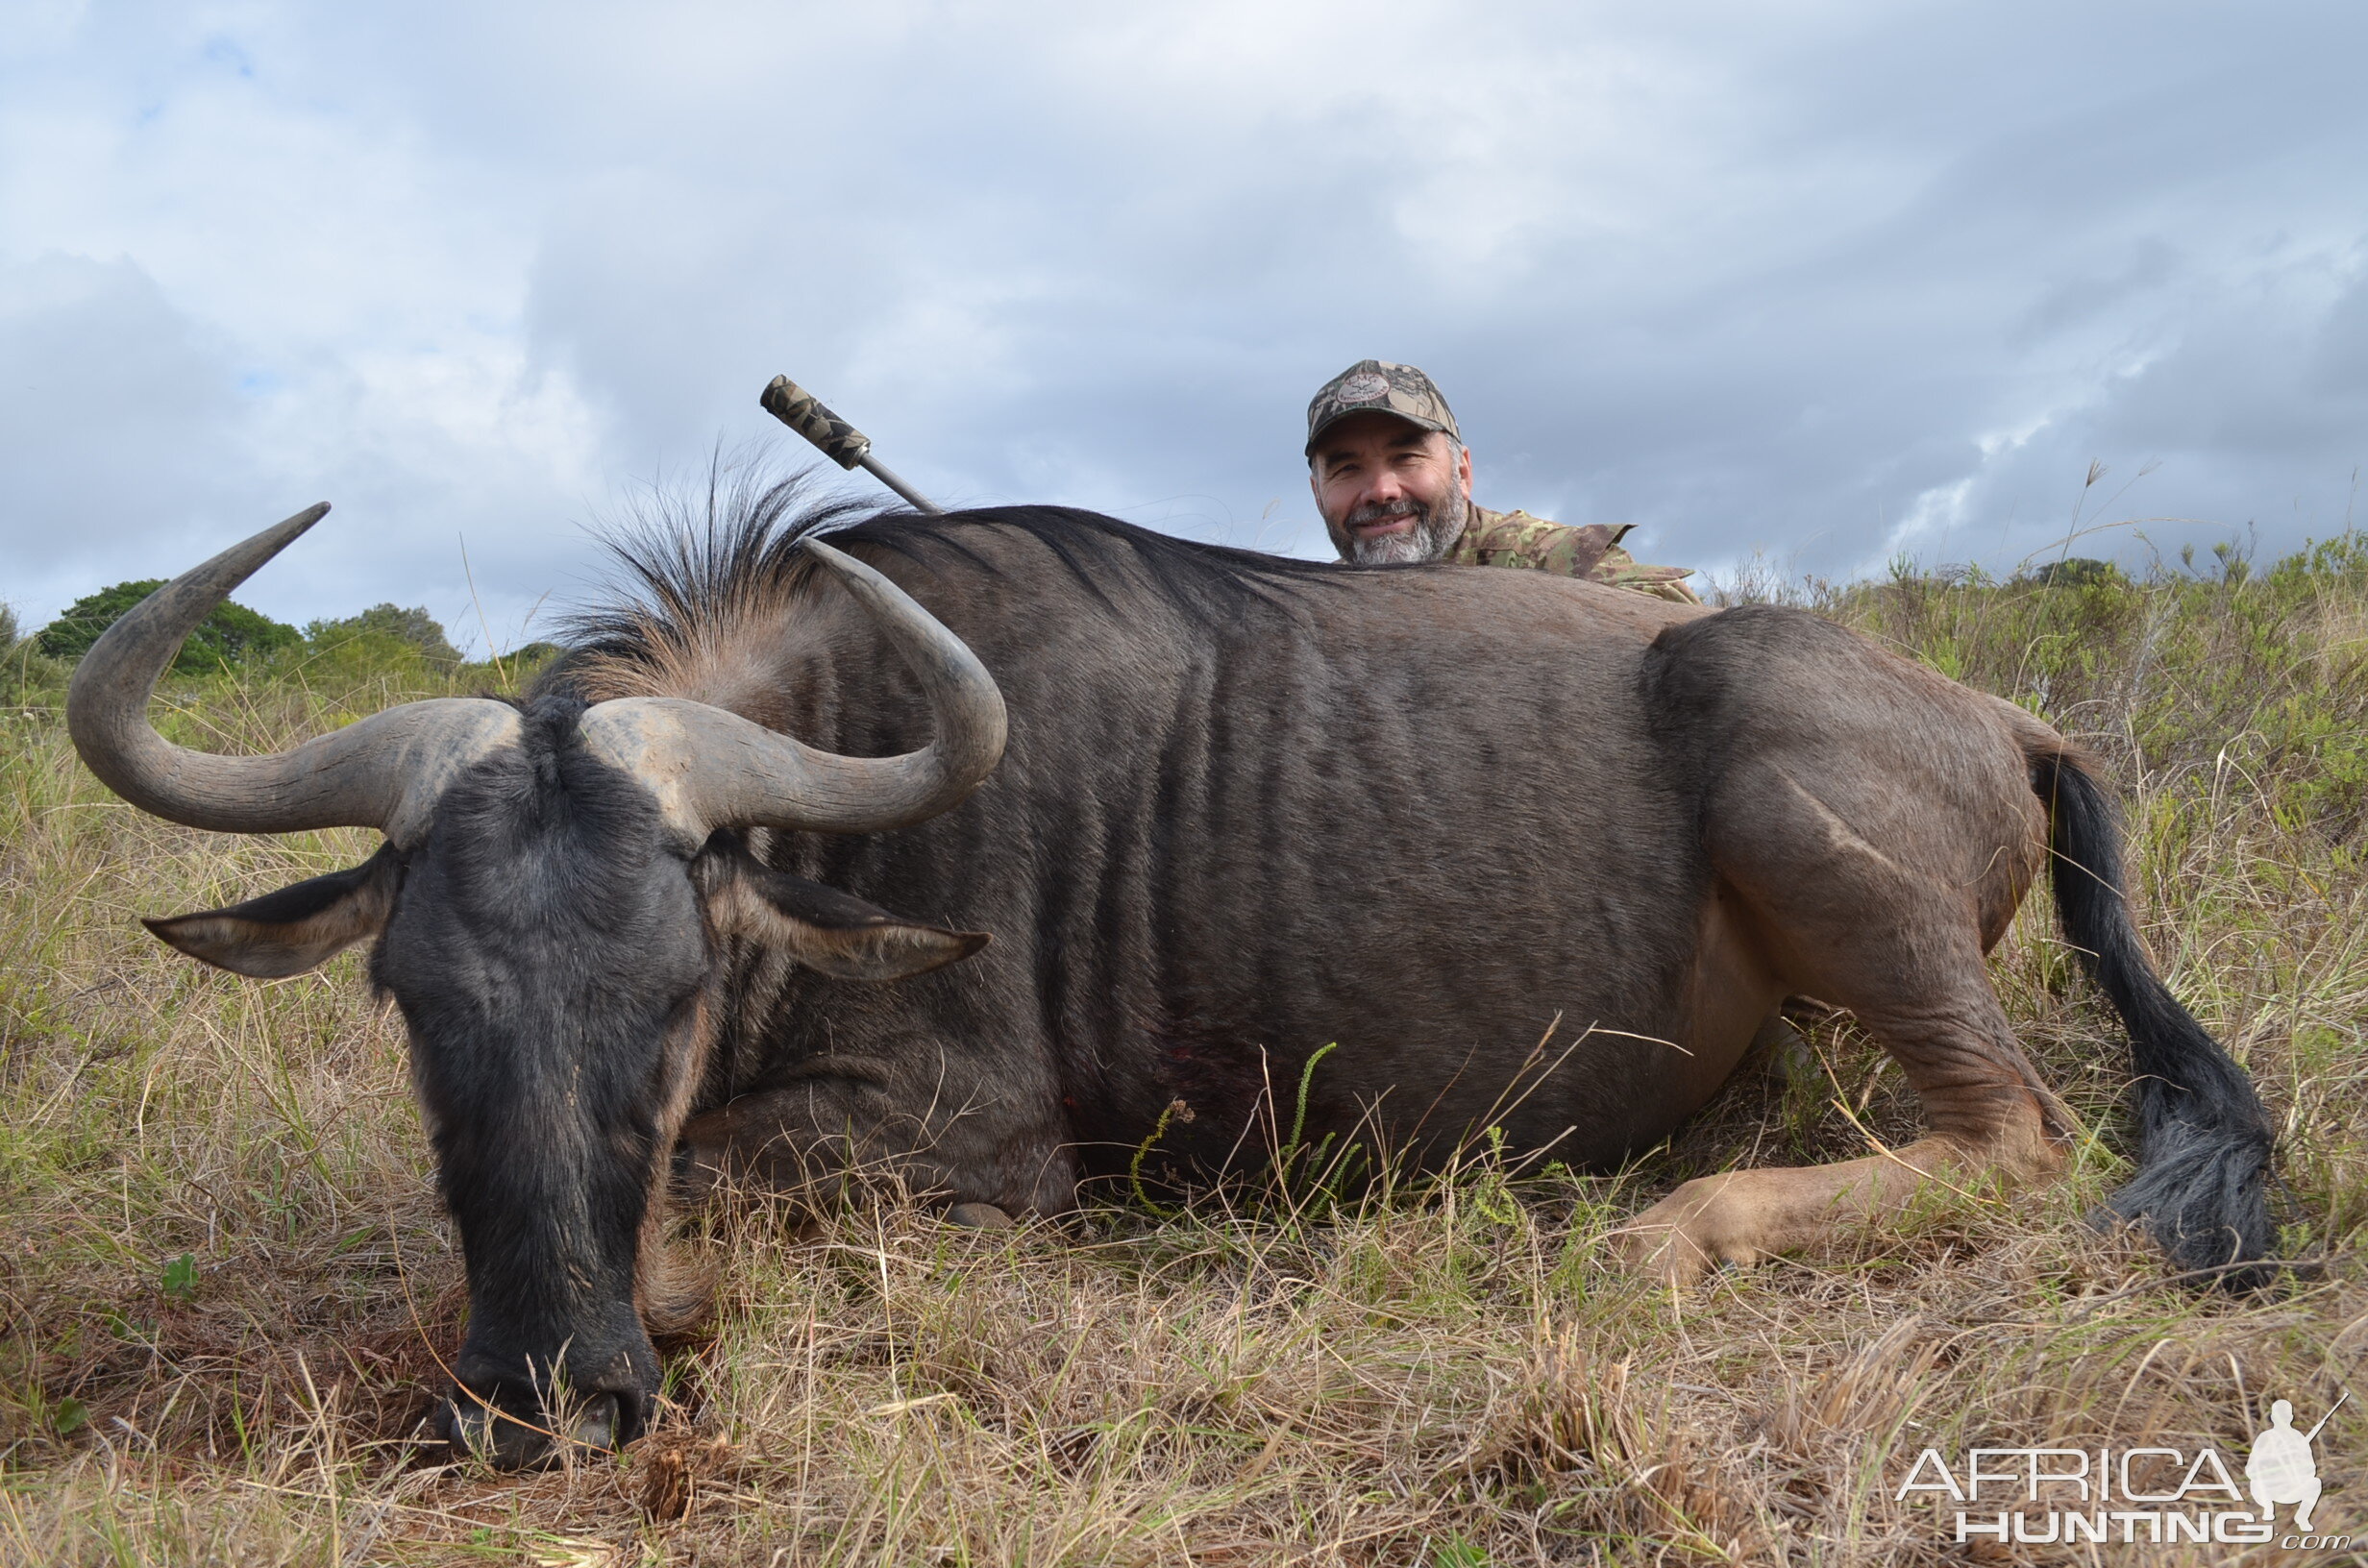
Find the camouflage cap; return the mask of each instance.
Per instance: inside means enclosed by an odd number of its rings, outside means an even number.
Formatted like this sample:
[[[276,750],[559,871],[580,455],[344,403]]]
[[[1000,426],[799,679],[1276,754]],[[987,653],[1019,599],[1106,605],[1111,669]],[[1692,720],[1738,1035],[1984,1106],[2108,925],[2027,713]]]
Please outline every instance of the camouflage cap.
[[[1393,414],[1425,429],[1442,431],[1461,445],[1460,431],[1447,403],[1430,379],[1417,367],[1365,358],[1324,384],[1309,404],[1307,454],[1312,455],[1317,441],[1325,429],[1348,415],[1372,410]]]

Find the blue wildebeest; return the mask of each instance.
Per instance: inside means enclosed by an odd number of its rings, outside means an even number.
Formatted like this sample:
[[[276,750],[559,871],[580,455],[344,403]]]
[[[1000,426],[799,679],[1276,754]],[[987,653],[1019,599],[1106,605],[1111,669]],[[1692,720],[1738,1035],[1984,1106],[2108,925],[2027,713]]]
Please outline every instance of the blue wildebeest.
[[[288,975],[372,938],[371,979],[398,1003],[470,1286],[470,1317],[444,1430],[519,1464],[548,1454],[547,1426],[594,1445],[629,1440],[645,1424],[659,1373],[645,1324],[664,1308],[665,1202],[677,1177],[787,1183],[880,1161],[945,1203],[1057,1215],[1185,1101],[1159,1148],[1188,1172],[1235,1159],[1263,1094],[1336,1041],[1308,1095],[1306,1136],[1368,1136],[1434,1163],[1483,1123],[1515,1149],[1604,1167],[1662,1139],[1716,1091],[1783,997],[1805,992],[1852,1010],[1921,1095],[1930,1134],[1908,1146],[1816,1168],[1741,1170],[1686,1183],[1615,1238],[1621,1259],[1675,1282],[1883,1222],[1929,1182],[2052,1177],[2071,1122],[2021,1052],[1983,963],[2044,863],[2067,929],[2134,1041],[2141,1169],[2114,1203],[2195,1269],[2264,1259],[2270,1125],[2247,1077],[2162,987],[2125,909],[2112,811],[2081,756],[2049,726],[1808,615],[1776,608],[1690,609],[1538,573],[1304,563],[1186,544],[1087,513],[1039,507],[862,519],[778,489],[746,491],[678,541],[628,547],[640,584],[527,699],[411,702],[269,758],[202,755],[164,743],[144,718],[152,684],[207,610],[318,518],[306,512],[191,571],[115,625],[76,672],[69,717],[87,765],[128,800],[177,822],[245,834],[368,824],[386,837],[368,863],[227,909],[149,923],[176,948],[247,975]],[[1558,1015],[1575,1030],[1541,1079],[1535,1045]]]

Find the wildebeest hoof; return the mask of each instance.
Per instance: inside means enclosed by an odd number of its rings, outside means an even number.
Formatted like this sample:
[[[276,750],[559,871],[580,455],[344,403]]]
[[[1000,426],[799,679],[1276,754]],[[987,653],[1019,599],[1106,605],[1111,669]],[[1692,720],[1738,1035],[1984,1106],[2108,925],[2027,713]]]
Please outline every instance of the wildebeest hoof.
[[[1625,1229],[1616,1239],[1614,1253],[1620,1265],[1629,1272],[1641,1274],[1670,1287],[1690,1286],[1710,1270],[1714,1261],[1681,1227],[1661,1225],[1646,1227],[1640,1223]]]
[[[695,1205],[705,1201],[723,1182],[722,1156],[712,1149],[699,1150],[686,1140],[677,1145],[671,1157],[669,1167],[670,1198],[678,1205]]]
[[[1810,1088],[1819,1082],[1821,1069],[1817,1056],[1800,1028],[1780,1011],[1769,1016],[1752,1039],[1747,1052],[1764,1063],[1769,1070],[1788,1087]]]
[[[1690,1182],[1615,1233],[1614,1254],[1623,1267],[1670,1286],[1689,1286],[1718,1265],[1758,1262],[1765,1254],[1742,1236],[1744,1226],[1726,1188],[1731,1177],[1714,1177]]]
[[[1003,1230],[1013,1228],[1015,1223],[1011,1215],[999,1207],[987,1203],[968,1202],[951,1206],[946,1213],[947,1219],[954,1225],[984,1230]]]

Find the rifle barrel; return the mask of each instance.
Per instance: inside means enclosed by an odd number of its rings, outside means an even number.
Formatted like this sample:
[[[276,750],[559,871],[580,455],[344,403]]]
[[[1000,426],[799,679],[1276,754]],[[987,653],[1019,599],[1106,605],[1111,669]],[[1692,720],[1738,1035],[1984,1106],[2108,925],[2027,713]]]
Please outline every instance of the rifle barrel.
[[[885,486],[906,501],[918,511],[928,514],[942,514],[943,509],[921,495],[908,484],[868,453],[859,459],[859,465]]]

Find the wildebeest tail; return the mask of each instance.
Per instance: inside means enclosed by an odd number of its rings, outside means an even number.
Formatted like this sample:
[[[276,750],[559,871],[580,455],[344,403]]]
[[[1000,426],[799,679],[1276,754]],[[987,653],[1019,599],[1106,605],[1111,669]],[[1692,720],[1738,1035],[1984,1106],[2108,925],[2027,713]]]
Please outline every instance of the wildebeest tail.
[[[2112,802],[2080,762],[2058,744],[2032,753],[2033,786],[2050,813],[2053,886],[2065,934],[2124,1023],[2132,1042],[2137,1095],[2138,1174],[2108,1202],[2113,1214],[2145,1225],[2183,1269],[2226,1269],[2214,1278],[2231,1289],[2259,1288],[2274,1277],[2274,1267],[2225,1268],[2267,1258],[2275,1240],[2265,1199],[2274,1141],[2273,1127],[2250,1077],[2163,985],[2134,927],[2124,894],[2121,838]]]

